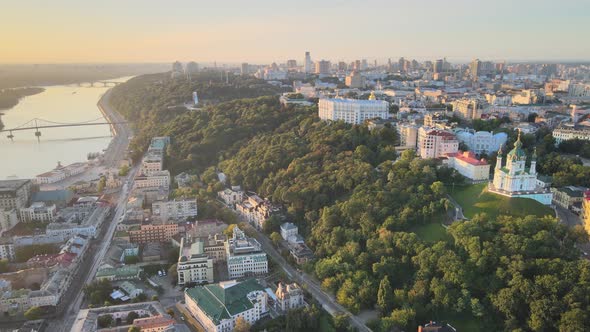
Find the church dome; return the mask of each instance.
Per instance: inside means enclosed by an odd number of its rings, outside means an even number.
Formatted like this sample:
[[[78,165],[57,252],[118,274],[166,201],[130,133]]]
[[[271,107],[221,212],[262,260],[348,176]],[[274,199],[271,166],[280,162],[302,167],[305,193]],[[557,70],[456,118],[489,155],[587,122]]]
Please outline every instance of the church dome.
[[[518,136],[516,143],[515,141],[514,146],[514,147],[508,154],[509,157],[513,157],[522,158],[526,159],[526,154],[524,150],[522,149],[522,145],[523,145],[520,139],[520,130]]]

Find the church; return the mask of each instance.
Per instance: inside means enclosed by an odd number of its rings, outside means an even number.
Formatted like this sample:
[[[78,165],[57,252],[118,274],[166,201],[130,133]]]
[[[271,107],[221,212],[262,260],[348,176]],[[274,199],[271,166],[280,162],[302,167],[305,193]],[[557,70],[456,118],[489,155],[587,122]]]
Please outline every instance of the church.
[[[517,140],[514,144],[514,148],[507,154],[506,161],[506,165],[502,167],[503,155],[501,147],[498,152],[493,181],[489,185],[489,191],[503,196],[528,198],[533,199],[545,205],[550,205],[552,200],[552,194],[549,190],[538,185],[536,167],[536,149],[533,154],[530,166],[527,170],[525,166],[527,159],[526,153],[522,148],[522,143],[520,139],[520,131]]]

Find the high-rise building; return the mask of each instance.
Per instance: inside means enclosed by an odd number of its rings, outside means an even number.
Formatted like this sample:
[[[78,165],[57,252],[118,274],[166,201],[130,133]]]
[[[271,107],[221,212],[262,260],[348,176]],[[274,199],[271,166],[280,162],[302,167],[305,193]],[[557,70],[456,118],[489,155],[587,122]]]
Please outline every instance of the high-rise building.
[[[199,66],[197,62],[191,61],[186,66],[186,70],[187,74],[193,74],[198,72],[199,70]]]
[[[362,59],[361,64],[361,68],[359,69],[363,70],[367,70],[368,68],[368,63],[366,59]]]
[[[242,63],[241,66],[241,75],[245,76],[249,74],[249,64],[247,63]]]
[[[463,119],[468,120],[473,120],[481,118],[482,112],[481,103],[478,103],[477,100],[471,99],[463,99],[457,100],[452,102],[451,104],[453,107],[453,112],[457,115]]]
[[[480,66],[481,63],[479,59],[475,59],[471,62],[470,66],[470,70],[471,78],[476,81],[479,74]]]
[[[315,73],[321,75],[329,75],[331,71],[331,65],[330,61],[325,60],[321,60],[315,63]]]
[[[304,72],[306,73],[310,73],[312,71],[312,67],[313,65],[309,51],[305,52],[304,68]]]
[[[433,67],[433,73],[439,73],[443,72],[444,68],[443,67],[443,59],[438,59],[434,62]]]
[[[346,86],[350,88],[364,88],[365,84],[365,81],[363,76],[358,72],[357,71],[353,71],[350,75],[346,77],[345,82]]]
[[[346,62],[340,61],[338,64],[338,71],[344,72],[346,71],[348,66],[347,66]]]
[[[289,59],[291,60],[287,60],[287,68],[290,70],[296,69],[297,67],[297,61],[293,59]]]

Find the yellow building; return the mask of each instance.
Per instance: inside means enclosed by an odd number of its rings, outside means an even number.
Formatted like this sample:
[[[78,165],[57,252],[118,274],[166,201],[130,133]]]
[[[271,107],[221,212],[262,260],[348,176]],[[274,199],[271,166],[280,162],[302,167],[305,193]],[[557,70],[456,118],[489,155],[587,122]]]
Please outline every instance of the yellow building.
[[[583,209],[582,216],[582,221],[583,221],[586,232],[590,235],[590,190],[589,190],[584,193],[584,197],[582,209]]]

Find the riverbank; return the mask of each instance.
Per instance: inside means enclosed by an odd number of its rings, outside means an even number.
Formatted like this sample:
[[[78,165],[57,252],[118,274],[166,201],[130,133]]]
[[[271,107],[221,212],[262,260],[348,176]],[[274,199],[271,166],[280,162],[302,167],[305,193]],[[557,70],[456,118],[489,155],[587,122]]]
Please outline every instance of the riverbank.
[[[25,87],[27,88],[4,89],[0,91],[0,110],[5,110],[10,109],[16,106],[22,98],[30,96],[44,92],[45,90],[44,88],[32,87]]]
[[[127,150],[132,131],[129,125],[126,121],[110,104],[110,97],[112,89],[108,89],[101,97],[97,104],[98,108],[108,122],[114,123],[110,125],[113,138],[104,153],[103,160],[103,164],[112,168],[118,168],[121,160],[125,159],[127,156]]]

